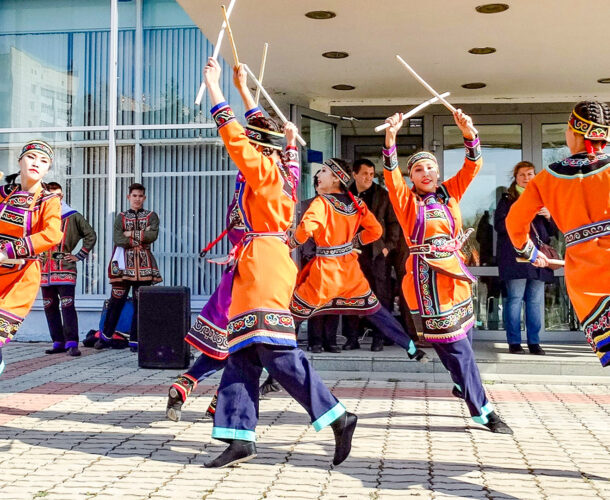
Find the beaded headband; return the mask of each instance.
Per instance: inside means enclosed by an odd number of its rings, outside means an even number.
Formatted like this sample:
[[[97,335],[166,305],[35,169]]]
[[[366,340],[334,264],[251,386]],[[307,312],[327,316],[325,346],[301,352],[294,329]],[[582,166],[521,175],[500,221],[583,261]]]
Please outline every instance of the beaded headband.
[[[250,142],[264,147],[268,147],[273,149],[282,150],[285,136],[285,134],[257,127],[250,125],[246,125],[245,132]]]
[[[54,156],[54,152],[51,146],[45,142],[41,140],[32,140],[23,146],[22,150],[18,158],[19,161],[27,152],[32,151],[36,151],[45,155],[53,162]]]
[[[338,163],[332,159],[327,159],[324,163],[324,165],[331,169],[331,170],[339,179],[344,186],[347,187],[351,179],[351,175]]]
[[[584,136],[585,139],[592,140],[610,141],[610,126],[599,124],[581,117],[573,110],[570,116],[568,124],[573,131]]]
[[[410,176],[411,170],[414,165],[422,161],[427,160],[432,161],[435,165],[438,173],[438,164],[435,156],[431,153],[424,151],[411,155],[407,161],[407,175]]]

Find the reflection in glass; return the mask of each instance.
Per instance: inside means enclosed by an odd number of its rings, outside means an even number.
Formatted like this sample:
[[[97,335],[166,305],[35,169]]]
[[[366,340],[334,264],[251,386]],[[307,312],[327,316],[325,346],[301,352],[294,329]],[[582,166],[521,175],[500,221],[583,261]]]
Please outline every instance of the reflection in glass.
[[[313,186],[313,176],[323,161],[335,155],[335,125],[330,123],[303,116],[301,120],[301,135],[308,144],[307,149],[303,150],[302,158],[301,187],[301,194],[300,199],[306,200],[316,195]]]
[[[502,193],[510,184],[512,171],[515,164],[521,161],[522,155],[521,125],[501,124],[503,125],[477,125],[482,145],[483,166],[460,202],[464,228],[473,228],[477,231],[481,223],[484,225],[492,223],[496,205]],[[443,179],[449,179],[462,167],[464,159],[463,136],[456,125],[443,127],[444,139],[443,163],[444,167]],[[471,237],[467,243],[473,248],[469,253],[473,256],[468,265],[495,265],[495,232],[485,230],[478,231],[478,238]],[[487,241],[480,245],[483,237],[494,238],[492,242]],[[492,255],[484,249],[491,249]],[[479,263],[475,260],[478,253]],[[480,254],[482,248],[484,255]]]

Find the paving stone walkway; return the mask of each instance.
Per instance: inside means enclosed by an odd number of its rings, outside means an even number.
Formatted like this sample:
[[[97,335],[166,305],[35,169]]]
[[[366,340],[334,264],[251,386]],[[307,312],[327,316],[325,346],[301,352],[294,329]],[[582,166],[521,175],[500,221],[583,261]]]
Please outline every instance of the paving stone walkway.
[[[184,409],[182,422],[174,423],[164,419],[167,388],[178,371],[138,369],[135,355],[126,351],[96,351],[84,349],[85,356],[73,359],[63,355],[43,355],[48,344],[12,344],[3,350],[8,365],[0,381],[0,499],[150,499],[329,499],[466,498],[497,499],[610,498],[610,384],[571,384],[570,376],[557,376],[551,384],[488,384],[486,388],[497,410],[515,431],[515,436],[494,435],[470,420],[465,405],[451,396],[449,383],[402,382],[394,380],[341,380],[341,374],[327,380],[333,391],[359,418],[351,456],[343,465],[332,467],[333,439],[330,428],[316,434],[302,408],[283,392],[261,402],[257,459],[232,469],[205,470],[202,465],[226,446],[210,438],[212,422],[203,418],[217,379],[199,387]]]

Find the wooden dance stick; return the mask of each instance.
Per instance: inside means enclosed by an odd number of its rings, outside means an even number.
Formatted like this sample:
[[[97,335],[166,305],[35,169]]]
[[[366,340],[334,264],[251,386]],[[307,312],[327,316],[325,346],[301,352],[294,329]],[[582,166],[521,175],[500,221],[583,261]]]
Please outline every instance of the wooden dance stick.
[[[267,55],[268,47],[268,43],[266,43],[265,42],[263,51],[261,64],[259,72],[259,76],[258,78],[262,85],[263,81]],[[255,96],[255,102],[258,107],[260,96],[260,88],[257,87],[256,93]]]
[[[234,66],[237,67],[240,65],[236,46],[227,14],[226,8],[223,4],[221,7],[225,21],[223,22],[226,26],[226,30],[232,49],[234,61]]]
[[[217,59],[218,57],[224,35],[226,29],[226,25],[223,21],[213,52],[212,58]],[[206,87],[204,82],[202,82],[199,88],[198,93],[196,97],[195,104],[200,105],[204,95]],[[236,0],[231,0],[231,1],[227,10],[227,18],[230,17],[231,13],[236,2]]]
[[[440,97],[434,97],[420,104],[408,112],[403,114],[403,121],[407,120],[407,119],[416,114],[428,106],[438,101]],[[389,128],[390,124],[388,123],[384,123],[374,128],[375,132],[379,132],[388,128]],[[441,98],[444,98],[450,95],[450,92],[446,92],[440,95]]]
[[[565,266],[565,260],[553,259],[547,259],[547,260],[550,265]],[[522,263],[532,263],[527,259],[518,257],[517,256],[516,261]]]
[[[442,97],[422,78],[418,75],[415,71],[400,55],[396,55],[396,57],[399,61],[399,62],[405,66],[407,70],[411,73],[413,77],[419,81],[431,94],[438,98],[445,107],[453,113],[456,111],[456,108],[454,107],[447,101]]]
[[[15,265],[23,265],[26,263],[25,259],[7,259],[0,263],[0,264]]]
[[[273,109],[284,124],[288,121],[285,116],[259,81],[248,66],[247,64],[243,64],[243,66],[256,85],[260,90],[263,95],[269,104]],[[307,144],[303,138],[297,133],[296,139],[304,148]]]

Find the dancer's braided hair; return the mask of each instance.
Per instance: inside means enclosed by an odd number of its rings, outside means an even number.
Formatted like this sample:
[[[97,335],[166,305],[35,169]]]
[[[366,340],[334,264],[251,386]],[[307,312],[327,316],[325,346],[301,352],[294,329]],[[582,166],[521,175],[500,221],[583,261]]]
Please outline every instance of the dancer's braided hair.
[[[574,111],[583,118],[601,125],[610,126],[610,108],[606,103],[595,101],[580,101],[574,107]],[[587,152],[589,160],[594,161],[596,160],[595,148],[588,147]],[[584,140],[594,146],[599,146],[604,147],[607,141],[597,141],[586,139]]]

